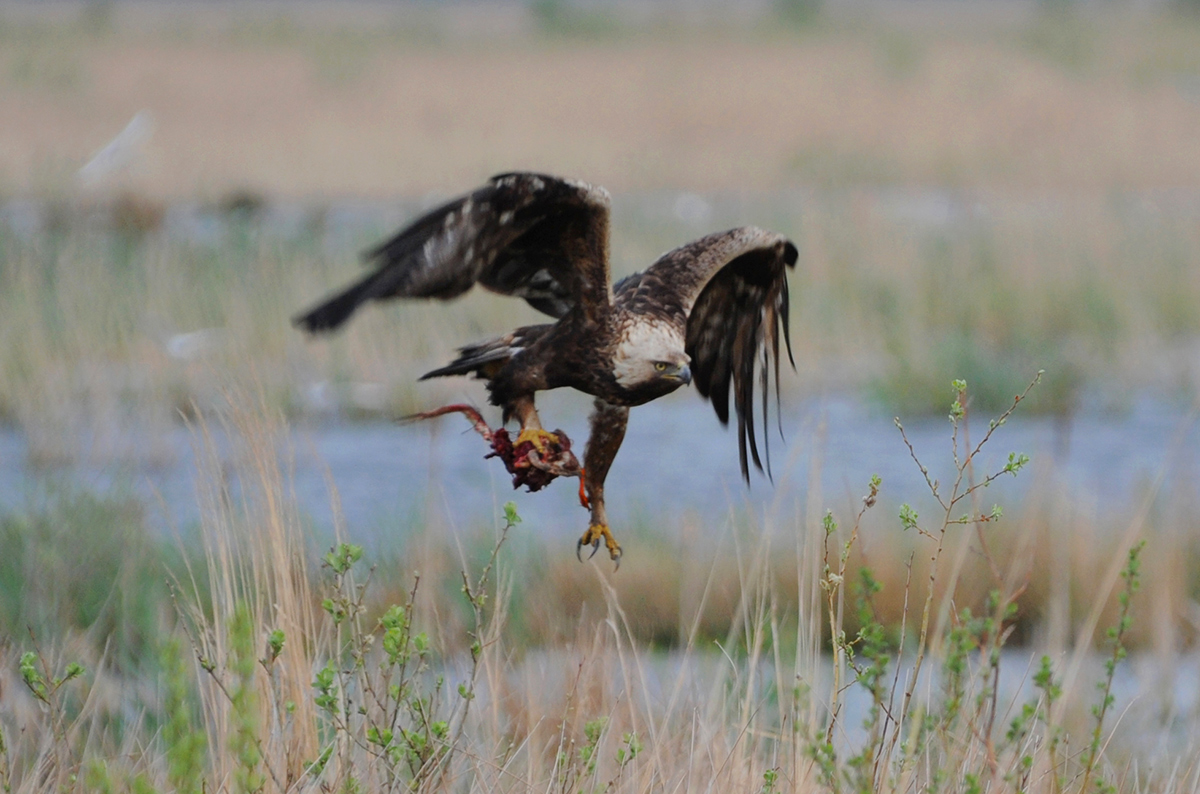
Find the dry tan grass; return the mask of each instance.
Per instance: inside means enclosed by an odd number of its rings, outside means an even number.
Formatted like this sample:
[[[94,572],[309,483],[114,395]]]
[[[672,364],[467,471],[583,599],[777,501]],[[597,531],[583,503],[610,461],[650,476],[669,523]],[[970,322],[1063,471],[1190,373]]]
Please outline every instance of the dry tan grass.
[[[481,621],[473,620],[453,582],[476,578],[496,540],[463,553],[427,537],[415,543],[398,571],[360,569],[338,590],[328,570],[316,573],[288,491],[287,427],[259,393],[233,389],[225,418],[238,450],[234,472],[219,465],[202,422],[197,429],[205,557],[196,585],[182,579],[177,602],[195,660],[189,667],[204,718],[192,723],[209,737],[199,770],[209,790],[297,791],[404,790],[407,773],[396,779],[365,729],[383,717],[376,702],[382,637],[376,605],[336,626],[321,607],[323,597],[358,597],[359,587],[383,583],[385,603],[407,603],[415,569],[421,570],[414,629],[427,631],[438,663],[425,675],[408,679],[407,697],[425,697],[433,718],[448,719],[446,753],[424,770],[415,791],[646,791],[650,790],[823,791],[842,787],[824,779],[820,759],[832,760],[839,782],[859,779],[847,755],[863,741],[854,712],[837,710],[846,693],[828,690],[834,667],[847,683],[854,677],[848,661],[829,658],[825,594],[853,521],[844,520],[824,551],[819,513],[745,528],[727,541],[725,560],[668,552],[644,569],[552,563],[547,576],[522,559],[501,555]],[[153,685],[106,670],[103,661],[79,641],[41,648],[47,676],[58,675],[68,661],[84,660],[91,670],[40,707],[17,679],[5,678],[0,724],[8,748],[0,755],[0,782],[18,792],[168,790],[181,783],[167,756],[162,695]],[[1085,634],[1078,634],[1074,653],[1047,645],[1064,691],[1045,731],[1033,724],[1031,738],[1011,743],[1001,738],[1028,693],[993,726],[986,701],[971,700],[989,678],[974,679],[967,695],[968,724],[944,723],[942,683],[917,689],[901,745],[882,758],[875,791],[923,790],[937,773],[950,789],[969,788],[971,775],[1000,791],[1088,791],[1081,753],[1091,724],[1086,707],[1096,699]],[[1127,544],[1146,528],[1141,516],[1124,536],[1101,548],[1087,531],[1065,530],[1067,544],[1045,553],[1035,539],[1048,533],[1040,521],[1017,515],[1013,547],[989,552],[1005,588],[1017,593],[1030,572],[1040,581],[1063,564],[1086,585],[1085,604],[1104,625],[1115,617],[1095,607],[1108,600]],[[1195,754],[1166,738],[1160,747],[1127,729],[1111,741],[1096,772],[1120,791],[1195,791]],[[936,580],[929,664],[940,664],[950,652],[946,632],[964,606],[978,607],[980,581],[999,582],[976,565],[983,550],[970,526],[955,529]],[[929,569],[915,569],[905,597],[905,543],[928,555],[931,539],[909,535],[901,545],[888,543],[899,529],[871,528],[868,560],[887,583],[878,607],[906,612],[911,643]],[[637,622],[650,601],[676,611],[679,643],[673,655],[656,654]],[[512,625],[529,601],[560,610],[557,633],[541,649],[514,635]],[[313,676],[331,658],[340,672],[336,717],[314,704]],[[1156,584],[1139,601],[1135,626],[1156,621],[1143,610],[1164,611]],[[707,636],[706,611],[721,613],[724,637]],[[278,628],[287,636],[278,657],[266,650],[268,634]],[[1165,569],[1161,552],[1147,559],[1146,579],[1154,581]],[[249,640],[252,656],[241,674],[232,647]],[[969,655],[976,670],[986,670],[987,647]],[[445,696],[433,696],[434,672],[449,682]],[[1058,726],[1076,737],[1050,750]],[[24,643],[3,649],[7,672]],[[1031,776],[1021,785],[1020,755],[1029,755]],[[930,731],[916,744],[923,714],[931,715]],[[1127,718],[1165,729],[1133,708]],[[309,765],[325,749],[329,758],[320,772]],[[249,730],[257,752],[250,753],[238,730]],[[460,682],[475,696],[469,701],[452,693]],[[249,628],[234,628],[243,609],[252,617]],[[470,644],[478,637],[478,665],[470,662]],[[826,725],[836,748],[822,751]],[[584,615],[575,612],[581,595],[589,602]],[[604,725],[590,742],[587,725]],[[628,760],[635,732],[641,749]],[[260,783],[246,785],[251,768]]]
[[[1200,249],[1197,227],[1188,216],[1086,198],[1047,203],[994,200],[972,204],[976,217],[915,228],[879,193],[835,191],[749,204],[745,214],[790,234],[800,247],[801,263],[792,277],[792,340],[799,374],[786,374],[785,395],[795,399],[825,391],[874,388],[887,408],[907,415],[943,409],[946,379],[965,376],[988,407],[1006,399],[1028,371],[1044,368],[1049,372],[1036,409],[1069,418],[1082,393],[1115,400],[1138,388],[1187,397],[1200,390],[1200,360],[1195,353],[1200,324],[1200,269],[1189,266]],[[457,346],[544,319],[521,302],[476,291],[455,303],[403,302],[365,309],[343,333],[311,340],[291,327],[287,318],[361,272],[352,250],[237,232],[236,225],[224,242],[211,246],[174,240],[168,232],[110,234],[82,229],[0,240],[0,414],[28,432],[33,458],[42,461],[170,456],[162,441],[179,411],[221,404],[213,382],[259,380],[274,402],[297,414],[322,412],[308,392],[324,382],[352,412],[351,384],[369,384],[381,398],[363,409],[378,415],[402,415],[448,399],[481,399],[478,386],[456,379],[416,383],[418,375],[446,361]],[[618,275],[646,266],[662,249],[700,233],[677,221],[655,223],[623,217],[614,234],[614,269]],[[199,331],[203,343],[191,353],[172,352],[172,340]]]
[[[354,12],[324,26],[293,23],[284,9],[257,21],[225,5],[211,11],[185,6],[176,18],[139,25],[133,10],[91,35],[63,15],[36,23],[13,18],[0,64],[0,107],[15,123],[0,125],[0,185],[9,193],[62,191],[70,173],[144,108],[152,111],[158,126],[141,162],[119,183],[155,197],[220,196],[241,188],[284,197],[415,195],[453,190],[500,170],[531,168],[578,175],[620,191],[669,186],[702,190],[767,190],[795,184],[898,183],[967,185],[999,190],[1062,191],[1159,188],[1200,183],[1200,106],[1195,97],[1200,27],[1189,21],[1123,12],[1066,18],[1019,13],[998,25],[991,14],[954,12],[961,24],[945,24],[937,8],[897,23],[875,13],[834,18],[800,35],[758,27],[682,29],[655,36],[629,29],[600,40],[541,38],[518,21],[490,20],[458,33],[463,8],[439,13],[405,6],[381,20],[355,22]]]
[[[8,192],[63,192],[70,169],[145,106],[160,124],[142,171],[126,177],[125,187],[158,198],[224,194],[243,187],[278,196],[412,193],[472,183],[489,171],[525,165],[580,174],[615,188],[768,189],[795,184],[949,183],[1005,192],[1161,187],[1197,183],[1196,108],[1176,79],[1197,70],[1194,28],[1133,19],[1027,20],[993,31],[835,23],[808,34],[690,32],[663,43],[629,35],[583,44],[536,39],[518,30],[482,47],[477,33],[433,47],[404,37],[329,38],[318,29],[234,35],[229,27],[6,32],[0,106],[28,123],[0,126],[0,169]],[[286,483],[286,431],[274,406],[291,404],[297,381],[364,379],[399,387],[418,363],[514,317],[488,301],[374,313],[333,344],[306,345],[282,318],[353,270],[311,251],[182,251],[154,238],[127,260],[96,251],[93,237],[68,237],[7,252],[0,399],[30,432],[36,455],[72,457],[81,430],[134,414],[143,428],[196,399],[231,404],[245,503],[214,465],[205,492],[206,575],[188,613],[199,658],[193,669],[212,751],[203,770],[211,791],[232,788],[243,762],[233,744],[238,710],[219,686],[239,605],[249,606],[257,654],[270,630],[283,627],[291,641],[275,665],[250,665],[268,791],[348,788],[350,775],[371,791],[388,780],[366,742],[330,732],[311,702],[314,669],[337,654]],[[784,790],[819,791],[812,740],[828,722],[820,501],[813,493],[808,514],[742,529],[722,547],[696,544],[699,526],[627,563],[618,576],[535,553],[502,559],[478,668],[465,662],[475,625],[454,594],[461,565],[478,572],[479,556],[443,542],[432,526],[395,568],[379,570],[385,603],[403,602],[415,566],[425,581],[413,606],[452,680],[478,684],[479,703],[448,710],[460,733],[444,784],[453,790],[760,790],[774,769]],[[991,344],[1005,345],[1031,326],[1046,339],[1075,341],[1092,326],[1121,328],[1114,351],[1084,347],[1098,361],[1138,359],[1195,332],[1193,229],[1149,240],[1110,225],[1108,211],[1086,201],[1057,219],[1002,219],[984,240],[947,234],[934,254],[878,214],[870,198],[852,196],[825,218],[823,205],[805,218],[796,335],[802,372],[819,373],[830,361],[922,356],[929,319],[971,318]],[[1195,639],[1195,518],[1186,498],[1136,516],[1092,516],[1050,493],[1002,522],[1016,531],[952,535],[932,595],[934,660],[952,616],[998,584],[1019,595],[1021,636],[1055,652],[1071,684],[1053,723],[1087,731],[1089,641],[1115,617],[1115,571],[1134,536],[1154,530],[1131,641],[1157,650],[1164,669]],[[64,698],[66,723],[33,702],[13,675],[20,645],[4,644],[1,779],[20,793],[94,789],[83,762],[105,758],[122,791],[169,787],[154,685],[113,675],[77,637],[45,651],[53,666],[83,658],[93,672]],[[1170,753],[1106,747],[1104,773],[1123,790],[1195,791],[1195,756],[1152,720]],[[875,605],[889,626],[905,616],[906,559],[926,543],[883,519],[864,527],[848,570],[866,560],[885,586]],[[1045,743],[1009,748],[997,762],[989,741],[970,731],[922,753],[945,764],[947,788],[967,789],[966,771],[988,769],[996,790],[1012,785],[996,771],[1027,749],[1035,759],[1034,790],[1055,790]],[[170,333],[217,326],[227,344],[203,362],[172,361],[162,347]],[[586,723],[607,716],[595,773],[581,774]],[[1063,311],[1093,271],[1103,273],[1098,304]],[[927,783],[933,768],[901,765],[889,791]],[[617,761],[623,733],[636,731],[646,746],[634,764]],[[327,772],[306,776],[305,765],[322,745],[337,750]],[[255,384],[231,400],[213,390],[213,380]],[[653,643],[687,648],[663,670]],[[929,574],[924,553],[912,565],[917,597]],[[434,322],[454,333],[416,334]],[[1143,758],[1166,772],[1145,778]],[[730,658],[706,652],[718,638]],[[916,701],[935,709],[936,692]]]
[[[453,306],[412,306],[367,313],[333,342],[309,343],[289,328],[285,318],[357,273],[351,252],[265,242],[197,250],[154,231],[168,200],[250,193],[310,198],[454,192],[499,169],[531,167],[582,175],[618,191],[694,188],[743,197],[743,212],[720,223],[753,222],[792,234],[803,251],[794,284],[793,333],[801,372],[788,391],[881,385],[887,404],[928,411],[949,377],[961,375],[1003,397],[1026,371],[1046,367],[1045,409],[1069,415],[1083,384],[1120,390],[1135,382],[1171,393],[1194,394],[1200,379],[1194,340],[1200,325],[1196,224],[1167,191],[1113,201],[1109,192],[1200,185],[1200,109],[1192,90],[1200,70],[1200,24],[1185,19],[1117,11],[1061,15],[922,7],[898,21],[876,7],[855,18],[842,11],[803,31],[771,29],[764,22],[622,29],[598,38],[539,35],[519,10],[307,6],[305,15],[276,5],[260,14],[185,4],[167,11],[117,5],[112,17],[89,21],[71,6],[0,13],[0,108],[22,123],[0,125],[0,194],[47,194],[69,214],[91,205],[73,186],[72,171],[142,108],[154,112],[158,128],[141,162],[109,184],[127,228],[151,232],[127,245],[84,233],[5,241],[0,320],[0,413],[27,429],[39,460],[78,458],[78,439],[98,427],[120,427],[135,404],[142,426],[169,428],[175,408],[212,404],[211,374],[230,370],[260,378],[278,403],[300,408],[311,384],[366,382],[384,390],[387,410],[407,410],[457,392],[458,383],[412,387],[411,378],[461,344],[538,318],[521,305],[474,296]],[[613,230],[617,272],[644,267],[661,251],[709,229],[620,217]],[[879,185],[953,185],[962,217],[928,227],[890,206]],[[205,358],[180,362],[165,353],[167,338],[217,328],[222,343]],[[93,446],[107,455],[119,440],[103,437]]]

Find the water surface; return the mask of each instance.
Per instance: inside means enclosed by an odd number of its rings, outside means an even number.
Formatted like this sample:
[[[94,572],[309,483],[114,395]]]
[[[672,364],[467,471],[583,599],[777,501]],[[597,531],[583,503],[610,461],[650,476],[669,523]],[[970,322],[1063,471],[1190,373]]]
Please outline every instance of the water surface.
[[[890,508],[905,500],[925,512],[933,505],[926,486],[890,418],[854,399],[826,398],[784,407],[784,442],[774,430],[771,448],[774,482],[753,471],[748,488],[739,473],[736,432],[719,424],[709,406],[688,390],[632,410],[627,437],[610,473],[607,486],[610,519],[617,530],[634,522],[676,526],[678,516],[697,516],[701,525],[718,531],[734,512],[769,513],[791,521],[812,497],[820,510],[831,508],[845,516],[858,502],[872,473],[883,478],[882,502]],[[346,524],[353,537],[380,544],[431,517],[454,529],[471,529],[495,520],[504,501],[515,500],[529,531],[574,538],[586,527],[587,514],[577,503],[577,480],[559,480],[539,493],[515,492],[500,461],[483,459],[489,448],[458,414],[405,426],[388,422],[303,424],[292,427],[286,453],[297,503],[320,535],[331,536],[334,518],[328,482],[336,484]],[[1131,510],[1151,483],[1162,475],[1165,489],[1189,488],[1200,468],[1200,428],[1180,409],[1146,397],[1119,414],[1085,410],[1067,425],[1049,418],[1012,418],[979,457],[980,473],[1000,468],[1011,451],[1030,454],[1031,464],[1018,478],[1003,477],[984,494],[984,503],[1014,506],[1029,487],[1051,485],[1097,511]],[[181,425],[154,442],[172,453],[145,461],[93,462],[46,468],[29,466],[25,436],[12,428],[0,431],[0,508],[20,508],[44,481],[63,481],[102,493],[114,488],[131,490],[145,502],[155,526],[186,529],[198,521],[194,433]],[[951,475],[950,423],[943,417],[906,422],[909,439],[934,476],[947,483]],[[565,429],[580,450],[587,436],[587,397],[553,392],[540,401],[544,424]],[[229,442],[215,429],[217,444],[226,463],[233,462]],[[969,428],[973,442],[981,438],[987,423],[976,420]]]

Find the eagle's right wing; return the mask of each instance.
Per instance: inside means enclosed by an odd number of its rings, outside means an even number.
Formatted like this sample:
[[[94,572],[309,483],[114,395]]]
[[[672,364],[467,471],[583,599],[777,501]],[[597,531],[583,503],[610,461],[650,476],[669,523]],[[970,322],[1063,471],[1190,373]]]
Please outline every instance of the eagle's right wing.
[[[639,315],[654,317],[674,325],[684,338],[694,384],[702,396],[710,400],[721,423],[728,423],[731,386],[738,423],[739,456],[742,473],[748,479],[748,457],[761,470],[754,424],[754,395],[756,378],[762,393],[762,411],[765,425],[770,377],[774,373],[777,403],[781,339],[791,360],[788,320],[789,300],[786,270],[795,266],[799,254],[794,244],[782,235],[753,227],[742,227],[706,236],[666,253],[645,271],[627,278],[615,287],[617,305]]]
[[[370,275],[294,319],[295,324],[311,332],[329,331],[341,325],[360,305],[368,301],[402,297],[450,299],[466,292],[477,282],[494,292],[524,298],[533,308],[559,318],[576,305],[601,308],[610,301],[607,249],[609,197],[606,191],[582,182],[533,173],[513,173],[494,176],[486,185],[424,215],[364,256],[376,268]]]

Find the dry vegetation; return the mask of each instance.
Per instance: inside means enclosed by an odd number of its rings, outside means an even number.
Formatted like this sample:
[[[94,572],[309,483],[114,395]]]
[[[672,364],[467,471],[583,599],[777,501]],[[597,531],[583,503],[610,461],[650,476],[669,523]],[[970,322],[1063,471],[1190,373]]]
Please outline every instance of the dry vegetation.
[[[941,412],[946,379],[960,374],[973,384],[978,407],[992,410],[1009,398],[1027,372],[1043,367],[1049,374],[1031,409],[1069,419],[1084,396],[1115,406],[1146,389],[1184,403],[1195,397],[1200,378],[1196,341],[1200,328],[1200,224],[1166,204],[1069,200],[1048,205],[1004,202],[957,204],[955,197],[929,196],[937,209],[949,202],[949,219],[912,222],[910,197],[818,191],[717,205],[709,222],[714,228],[752,220],[792,235],[802,254],[792,281],[792,335],[799,372],[784,384],[791,400],[836,389],[865,391],[889,412]],[[348,411],[383,416],[412,412],[448,398],[482,399],[479,387],[456,380],[416,384],[416,376],[444,362],[457,346],[542,319],[522,303],[477,293],[453,304],[409,304],[367,309],[344,333],[313,341],[293,330],[287,318],[359,272],[353,244],[334,244],[318,222],[298,236],[282,237],[239,215],[223,215],[224,233],[214,241],[188,242],[166,229],[96,230],[81,220],[33,236],[0,238],[0,414],[27,432],[35,459],[45,461],[160,455],[163,438],[182,412],[220,404],[211,384],[229,379],[262,382],[276,405],[297,416],[329,410],[317,389]],[[658,201],[618,196],[614,256],[618,275],[645,266],[660,252],[703,231],[669,213],[673,196]],[[385,229],[356,238],[363,246]],[[135,430],[139,452],[127,440]]]
[[[525,167],[578,175],[622,192],[670,187],[698,190],[771,190],[799,184],[919,184],[1049,193],[1190,187],[1200,182],[1199,102],[1200,24],[1189,15],[1092,8],[1062,11],[1010,4],[984,9],[937,3],[910,7],[898,21],[887,19],[888,7],[832,10],[812,24],[796,30],[763,14],[726,25],[690,23],[677,12],[592,30],[569,20],[541,31],[520,6],[462,7],[442,15],[422,4],[348,9],[314,20],[280,5],[241,10],[172,4],[169,11],[91,3],[73,17],[70,5],[55,15],[0,8],[0,106],[14,122],[0,127],[0,189],[9,194],[53,194],[70,188],[71,172],[144,109],[157,124],[142,157],[117,184],[157,199],[217,198],[239,189],[276,197],[419,195],[473,183],[491,173]]]
[[[797,513],[647,527],[618,575],[540,546],[519,528],[453,534],[431,523],[376,561],[357,561],[353,545],[315,552],[289,492],[286,417],[322,412],[312,388],[327,383],[345,410],[388,416],[459,394],[459,384],[411,384],[460,344],[537,317],[525,306],[477,294],[455,304],[369,311],[331,342],[309,342],[290,328],[287,317],[357,271],[353,251],[385,227],[340,236],[327,208],[333,197],[405,198],[395,222],[420,205],[414,197],[468,187],[492,172],[527,166],[583,176],[616,192],[615,270],[639,269],[665,248],[719,226],[751,222],[788,232],[801,248],[791,322],[799,372],[786,394],[860,388],[902,414],[947,410],[949,377],[970,382],[973,412],[1003,408],[1033,370],[1048,373],[1022,408],[1071,416],[1084,392],[1114,402],[1146,388],[1190,402],[1200,390],[1200,231],[1194,202],[1200,179],[1200,21],[1170,10],[918,6],[902,20],[835,8],[793,24],[767,10],[735,23],[570,13],[554,2],[518,7],[312,7],[303,12],[96,4],[43,11],[0,6],[0,110],[21,124],[0,124],[0,198],[34,199],[45,215],[32,233],[7,215],[0,223],[0,418],[23,429],[35,463],[166,455],[156,440],[184,414],[195,423],[202,476],[200,547],[165,547],[132,501],[63,492],[27,514],[0,516],[0,786],[17,792],[94,791],[780,791],[1197,791],[1200,725],[1173,688],[1181,657],[1200,633],[1200,534],[1194,493],[1161,493],[1158,480],[1125,513],[1096,514],[1053,486],[1036,487],[998,521],[971,498],[934,521],[898,512],[919,495],[882,492],[875,507],[828,508],[815,488]],[[153,113],[154,133],[127,166],[90,191],[75,182],[77,168],[142,109]],[[1118,663],[1125,647],[1138,649],[1151,696],[1129,705],[1133,677],[1120,667],[1117,700],[1098,721],[1089,709],[1110,694],[1101,654]],[[211,203],[220,232],[198,241],[171,227],[171,211],[194,200]],[[305,220],[291,234],[273,234],[260,214],[278,198],[303,201]],[[223,420],[239,445],[236,471],[221,468],[203,429]],[[702,193],[703,222],[670,211],[683,190]]]
[[[493,171],[525,166],[579,175],[612,188],[617,196],[614,252],[618,274],[645,266],[662,250],[723,224],[754,223],[787,232],[803,250],[793,289],[800,375],[787,391],[866,388],[891,410],[938,411],[946,377],[967,376],[986,407],[998,407],[1031,369],[1049,371],[1037,409],[1069,416],[1085,390],[1117,403],[1136,388],[1190,401],[1200,380],[1200,279],[1194,185],[1200,184],[1199,22],[1185,13],[997,6],[989,10],[920,5],[897,21],[884,6],[853,13],[835,6],[800,27],[772,17],[769,8],[722,25],[704,18],[572,16],[557,5],[460,7],[444,14],[424,6],[210,8],[99,3],[44,11],[0,7],[0,108],[22,123],[0,125],[0,194],[42,202],[44,222],[33,234],[18,234],[13,214],[0,224],[0,414],[28,431],[38,460],[110,454],[131,421],[151,430],[171,425],[176,409],[210,405],[213,371],[262,380],[278,405],[304,412],[317,385],[330,384],[353,409],[384,413],[415,408],[412,376],[471,339],[537,318],[523,307],[475,296],[452,307],[413,306],[367,313],[333,343],[309,344],[290,329],[285,318],[355,273],[354,251],[384,227],[332,240],[325,210],[332,197],[410,197],[392,217],[397,224],[420,206],[411,197],[464,190]],[[99,186],[77,185],[75,169],[141,110],[153,113],[154,134]],[[192,243],[173,226],[171,211],[198,199],[234,210],[215,239]],[[306,201],[300,232],[279,240],[257,228],[253,209],[286,197]],[[665,211],[677,199],[666,190],[700,190],[716,209],[689,223]]]
[[[975,483],[1021,470],[1019,456],[1000,471],[972,473],[970,448],[958,438],[958,480],[937,486],[946,514],[921,519],[906,506],[868,530],[863,517],[885,509],[876,483],[863,484],[864,502],[841,517],[815,507],[807,518],[777,517],[727,536],[720,556],[662,554],[612,575],[604,564],[581,567],[550,552],[513,554],[509,543],[523,531],[511,506],[500,526],[458,547],[434,536],[414,537],[399,567],[369,566],[348,538],[325,554],[313,554],[289,494],[285,425],[262,397],[234,391],[223,420],[238,441],[237,471],[223,469],[203,421],[196,426],[202,549],[175,565],[143,651],[128,655],[128,637],[60,619],[5,643],[0,782],[13,791],[645,791],[649,790],[840,791],[980,790],[1027,791],[1195,791],[1194,717],[1172,705],[1173,675],[1155,674],[1157,695],[1130,707],[1124,647],[1153,632],[1179,591],[1161,581],[1172,566],[1162,558],[1194,553],[1178,536],[1143,558],[1148,510],[1099,546],[1077,532],[1056,549],[1040,548],[1041,519],[1001,517],[972,505]],[[1054,617],[1026,615],[1025,595],[1062,577],[1087,591],[1079,601],[1062,586],[1042,602],[1069,615],[1070,646],[1042,636],[1043,661],[1003,648],[1029,625],[1053,625]],[[1172,634],[1157,660],[1168,669],[1179,638]],[[664,637],[646,637],[655,612],[668,623]],[[892,556],[896,534],[912,552]],[[557,628],[549,636],[538,631],[539,619]],[[133,578],[125,597],[149,584]],[[117,612],[112,590],[102,612]],[[962,417],[962,391],[950,413]]]

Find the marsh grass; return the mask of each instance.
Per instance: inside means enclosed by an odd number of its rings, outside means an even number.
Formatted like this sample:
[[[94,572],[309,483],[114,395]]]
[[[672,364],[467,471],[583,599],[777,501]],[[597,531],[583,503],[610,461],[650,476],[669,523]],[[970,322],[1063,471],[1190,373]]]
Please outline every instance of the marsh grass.
[[[476,295],[458,304],[373,310],[330,342],[307,342],[287,326],[288,316],[357,273],[352,247],[314,224],[286,240],[262,233],[255,195],[373,194],[466,186],[487,172],[526,162],[626,188],[680,185],[703,191],[700,213],[617,211],[617,273],[642,267],[664,249],[720,226],[749,222],[781,229],[802,246],[791,313],[800,374],[788,393],[855,387],[903,415],[932,412],[1003,411],[1038,365],[1049,373],[1021,407],[1068,416],[1086,390],[1107,399],[1145,388],[1193,398],[1200,299],[1196,229],[1187,194],[1145,192],[1189,183],[1196,174],[1188,83],[1198,71],[1195,22],[1053,10],[988,31],[804,18],[807,4],[775,3],[777,20],[800,8],[788,29],[669,33],[669,45],[603,19],[552,17],[570,4],[544,3],[538,42],[445,41],[441,17],[374,31],[296,25],[288,18],[128,33],[115,6],[98,2],[67,24],[0,20],[4,98],[26,108],[0,190],[52,196],[45,229],[0,234],[0,416],[25,430],[34,462],[167,456],[155,436],[187,416],[196,432],[201,504],[200,548],[178,551],[149,534],[135,505],[62,490],[0,521],[0,788],[20,792],[480,790],[551,791],[1196,790],[1195,720],[1163,685],[1148,709],[1119,695],[1126,648],[1152,652],[1165,681],[1195,638],[1200,555],[1193,494],[1161,494],[1154,482],[1133,515],[1098,514],[1051,485],[997,514],[980,496],[969,440],[954,449],[957,481],[921,498],[862,483],[865,502],[831,511],[816,490],[796,515],[684,520],[676,538],[645,535],[618,575],[526,538],[513,513],[472,534],[427,525],[399,554],[365,557],[344,525],[332,549],[313,549],[290,489],[287,419],[315,414],[396,415],[448,397],[456,385],[410,383],[462,343],[540,318],[518,303]],[[163,110],[161,165],[107,210],[64,198],[78,160],[124,122],[89,109],[126,107],[125,84],[164,108],[200,108],[199,118]],[[196,192],[196,138],[218,149],[199,190],[238,192],[215,242],[173,236],[167,197]],[[493,97],[524,110],[546,76],[580,82],[598,75],[584,110],[557,96],[555,113],[498,114]],[[380,77],[427,86],[428,114],[379,91]],[[149,78],[186,72],[232,104],[185,101],[178,84]],[[263,102],[258,74],[271,74],[272,123],[247,129],[242,108]],[[221,465],[208,428],[219,421],[238,447],[233,466]],[[295,121],[320,115],[352,122],[309,140]],[[112,78],[128,51],[148,65],[146,81]],[[500,148],[446,132],[449,119],[505,142]],[[501,92],[489,80],[498,52],[509,65]],[[1034,94],[980,90],[1021,84]],[[971,384],[946,391],[948,371]],[[1064,108],[1061,125],[1037,108]]]
[[[1163,6],[1086,8],[1043,3],[985,6],[936,3],[900,15],[889,3],[759,2],[664,9],[647,2],[615,6],[553,1],[525,4],[315,3],[245,7],[180,2],[169,7],[111,4],[105,25],[85,18],[95,4],[6,6],[0,13],[0,103],[22,110],[22,125],[7,125],[0,154],[0,195],[45,196],[71,191],[73,173],[139,109],[149,108],[160,122],[142,160],[113,180],[116,186],[175,201],[248,189],[273,197],[418,195],[474,182],[497,171],[526,166],[580,176],[623,192],[672,186],[696,191],[902,185],[1026,192],[1057,191],[1168,190],[1197,183],[1194,92],[1200,24]],[[247,106],[270,111],[247,117]]]
[[[1190,791],[1194,768],[1186,745],[1173,755],[1113,726],[1113,714],[1151,726],[1118,698],[1114,680],[1139,632],[1164,620],[1163,592],[1188,601],[1163,558],[1186,559],[1192,546],[1177,533],[1167,551],[1141,546],[1148,510],[1103,545],[1082,533],[1066,535],[1096,567],[1042,554],[1038,522],[979,500],[992,478],[1020,475],[1026,459],[1017,453],[993,472],[976,470],[975,455],[990,439],[966,439],[967,385],[956,381],[951,408],[955,480],[929,484],[937,515],[885,500],[886,483],[868,482],[858,508],[789,519],[773,515],[707,549],[689,536],[686,554],[648,549],[614,575],[606,566],[567,564],[553,550],[509,547],[523,531],[513,507],[478,541],[427,538],[394,563],[372,564],[344,532],[325,553],[312,549],[289,491],[287,425],[264,393],[231,389],[219,420],[238,446],[234,470],[220,466],[205,418],[194,424],[203,511],[201,552],[169,574],[171,610],[159,622],[154,662],[130,671],[113,666],[114,645],[94,645],[69,625],[13,640],[5,647],[0,782],[14,791],[253,791],[462,790],[639,791],[660,788],[768,791],[951,790],[1092,791],[1094,780],[1113,790]],[[1054,584],[1064,570],[1083,593],[1067,644],[1056,648],[1040,619],[1022,632],[1027,595],[1038,585],[1077,608]],[[1019,685],[1001,675],[1018,634],[1046,652]],[[523,613],[558,612],[543,635]],[[1091,663],[1093,642],[1109,661],[1099,669]],[[1007,552],[1002,529],[1015,527]]]
[[[707,229],[753,221],[781,229],[799,242],[802,260],[792,280],[792,334],[800,376],[784,391],[793,396],[853,388],[869,395],[884,409],[909,415],[941,410],[942,372],[959,372],[971,379],[977,409],[997,411],[1020,386],[1021,373],[1042,365],[1048,376],[1029,409],[1069,418],[1085,395],[1115,404],[1146,390],[1190,400],[1200,379],[1191,354],[1200,331],[1200,271],[1188,266],[1200,251],[1195,225],[1186,213],[1129,202],[1083,200],[973,205],[969,196],[836,192],[711,201]],[[445,361],[457,346],[542,318],[520,302],[478,293],[448,304],[407,303],[366,310],[343,332],[327,339],[309,340],[289,326],[288,317],[359,273],[355,249],[387,230],[362,231],[349,244],[333,233],[274,234],[251,216],[226,218],[224,232],[214,243],[187,242],[162,229],[113,231],[76,222],[32,237],[6,236],[0,248],[0,415],[25,429],[35,461],[170,454],[157,438],[196,406],[208,411],[222,403],[214,383],[226,376],[244,382],[257,377],[272,403],[292,415],[395,416],[462,394],[460,381],[414,382],[420,373]],[[644,267],[664,250],[704,231],[672,216],[669,197],[618,197],[614,255],[616,276]],[[907,215],[930,203],[950,213],[971,210],[975,217],[915,224]]]
[[[24,636],[61,636],[65,633],[80,633],[96,648],[110,648],[109,663],[124,669],[136,668],[144,654],[153,652],[166,605],[161,577],[163,569],[174,565],[173,553],[160,546],[144,521],[142,507],[135,499],[118,496],[103,499],[74,487],[52,486],[30,500],[34,503],[24,513],[13,513],[0,518],[0,543],[6,551],[0,561],[0,634],[15,639]]]

